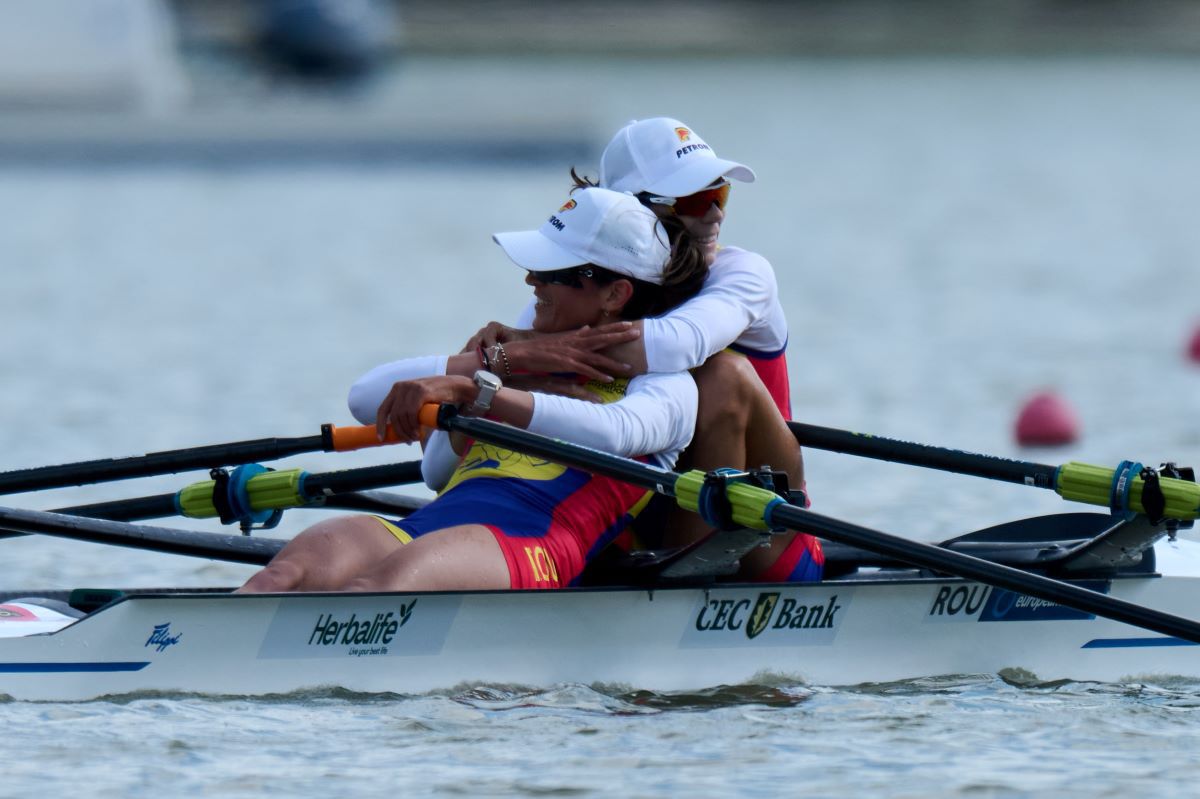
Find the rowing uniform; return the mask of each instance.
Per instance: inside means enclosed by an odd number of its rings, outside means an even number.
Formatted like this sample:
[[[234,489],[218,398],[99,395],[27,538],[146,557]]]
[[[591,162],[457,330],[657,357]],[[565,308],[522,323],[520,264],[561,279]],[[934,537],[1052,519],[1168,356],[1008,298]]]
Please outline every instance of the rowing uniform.
[[[382,521],[402,543],[440,529],[466,524],[481,524],[493,533],[506,559],[512,588],[556,588],[574,584],[588,560],[619,536],[653,494],[625,483],[475,440],[449,475],[422,464],[427,484],[441,491],[437,499],[404,519]],[[695,423],[696,387],[687,372],[668,375],[647,375],[608,384],[593,381],[584,386],[602,401],[597,403],[535,393],[529,431],[627,457],[654,453],[640,460],[669,469],[690,440]],[[381,387],[371,385],[383,368],[391,378],[412,379],[412,359],[373,370],[356,384],[352,405],[370,401],[362,395],[377,393]],[[438,451],[450,450],[446,433],[436,430],[428,444],[426,461],[439,462]]]
[[[738,247],[721,246],[699,293],[660,317],[643,319],[643,338],[648,369],[650,373],[671,372],[697,368],[717,352],[730,351],[747,357],[786,420],[791,420],[790,388],[786,357],[788,328],[772,267],[764,257]],[[818,540],[806,534],[798,534],[769,570],[758,576],[756,581],[807,581],[820,579],[823,559]],[[519,319],[516,327],[528,329],[532,325],[533,305],[531,301]],[[626,547],[632,544],[627,538],[620,543]]]

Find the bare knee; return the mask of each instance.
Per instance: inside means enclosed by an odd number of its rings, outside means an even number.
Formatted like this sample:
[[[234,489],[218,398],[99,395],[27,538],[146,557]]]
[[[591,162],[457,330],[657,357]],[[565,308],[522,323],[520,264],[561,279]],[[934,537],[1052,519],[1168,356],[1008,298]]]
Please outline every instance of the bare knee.
[[[487,589],[506,589],[512,587],[506,559],[494,535],[483,525],[462,525],[426,534],[362,571],[346,583],[345,591],[409,591]]]
[[[303,568],[296,562],[284,560],[279,562],[272,562],[248,579],[242,587],[237,589],[237,593],[268,593],[285,592],[295,590],[300,584],[303,578],[304,572]]]
[[[698,425],[734,425],[743,429],[749,422],[757,395],[766,393],[765,387],[747,358],[724,352],[715,355],[693,373],[699,393]]]
[[[699,402],[696,432],[685,463],[703,469],[721,466],[743,468],[770,465],[788,473],[794,487],[800,486],[804,479],[802,455],[799,446],[769,392],[747,358],[726,352],[715,355],[694,373],[699,391]]]
[[[320,522],[299,534],[282,549],[263,570],[250,578],[240,592],[273,592],[303,590],[340,590],[347,580],[360,573],[391,553],[401,543],[376,519],[369,516],[346,516]]]

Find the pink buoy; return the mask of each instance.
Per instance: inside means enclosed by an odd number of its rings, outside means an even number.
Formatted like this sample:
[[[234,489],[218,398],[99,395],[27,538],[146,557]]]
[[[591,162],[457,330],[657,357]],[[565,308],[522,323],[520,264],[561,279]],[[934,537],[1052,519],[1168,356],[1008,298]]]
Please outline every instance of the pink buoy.
[[[1018,444],[1028,446],[1057,446],[1071,443],[1077,440],[1080,426],[1076,414],[1067,402],[1055,393],[1047,391],[1036,394],[1027,401],[1018,415],[1015,428],[1015,434]]]
[[[1191,361],[1196,363],[1200,363],[1200,327],[1197,327],[1190,341],[1188,352],[1188,355]]]

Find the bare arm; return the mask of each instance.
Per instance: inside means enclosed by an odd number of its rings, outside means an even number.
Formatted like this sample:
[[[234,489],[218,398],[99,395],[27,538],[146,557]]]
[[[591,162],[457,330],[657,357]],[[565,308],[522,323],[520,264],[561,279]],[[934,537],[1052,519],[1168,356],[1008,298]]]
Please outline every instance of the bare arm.
[[[550,334],[511,328],[493,321],[475,334],[461,353],[451,359],[447,372],[451,374],[470,374],[481,366],[479,348],[492,355],[495,344],[501,344],[508,361],[508,371],[503,364],[492,364],[492,371],[506,378],[518,373],[573,373],[608,382],[615,376],[627,377],[638,374],[636,363],[625,360],[623,356],[613,354],[617,347],[622,354],[630,344],[638,345],[627,351],[644,362],[644,353],[637,343],[642,333],[642,322],[619,321],[615,323]]]
[[[473,404],[480,391],[472,379],[459,375],[444,375],[397,382],[379,407],[376,418],[377,431],[382,441],[388,425],[403,442],[419,441],[421,429],[418,413],[425,404],[449,403],[460,406]],[[533,414],[534,403],[532,393],[502,387],[494,398],[488,416],[521,428],[527,427]]]

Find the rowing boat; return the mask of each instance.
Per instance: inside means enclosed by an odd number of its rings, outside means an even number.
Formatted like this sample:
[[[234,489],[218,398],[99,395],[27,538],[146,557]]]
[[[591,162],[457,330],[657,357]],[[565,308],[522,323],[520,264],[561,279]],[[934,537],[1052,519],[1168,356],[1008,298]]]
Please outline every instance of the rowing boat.
[[[1163,477],[1128,461],[1113,471],[1073,464],[1055,468],[850,434],[828,440],[830,431],[806,431],[806,444],[842,451],[884,447],[888,459],[1021,482],[1088,502],[1096,484],[1112,513],[1066,513],[1017,520],[929,546],[808,512],[754,482],[763,475],[670,472],[443,409],[432,424],[647,487],[693,510],[719,508],[710,537],[682,551],[635,553],[581,587],[552,591],[455,591],[412,593],[232,594],[230,589],[0,591],[0,694],[27,700],[78,700],[146,692],[259,695],[326,689],[407,694],[450,689],[463,684],[605,684],[660,691],[684,691],[767,680],[843,686],[952,674],[1000,674],[1019,681],[1200,679],[1200,625],[1191,619],[1200,594],[1200,545],[1175,537],[1200,510],[1200,487],[1183,478]],[[217,499],[217,485],[247,491],[245,498],[216,505],[256,507],[256,480],[276,497],[281,483],[301,487],[281,500],[283,508],[306,503],[305,485],[335,498],[349,475],[251,475],[184,489],[188,501],[156,498],[55,513],[0,508],[0,527],[12,534],[46,534],[252,563],[266,562],[282,541],[154,528],[111,519],[134,508],[195,505],[198,493]],[[826,579],[810,584],[750,584],[725,581],[741,555],[788,528],[813,531],[825,538]],[[40,482],[79,483],[79,469],[0,475],[0,487]],[[189,450],[182,461],[157,454],[145,461],[161,473],[198,457]],[[104,462],[85,469],[128,476],[131,463]],[[298,441],[295,446],[327,449],[328,441]],[[372,472],[355,476],[376,487],[382,477]]]
[[[614,684],[659,691],[682,691],[771,679],[837,686],[947,674],[1001,674],[1017,680],[1138,681],[1169,676],[1200,678],[1200,652],[1192,641],[1160,635],[1012,591],[896,564],[830,545],[831,578],[815,584],[670,584],[573,588],[559,591],[459,592],[380,594],[234,595],[225,590],[25,592],[0,598],[0,693],[23,700],[77,700],[141,692],[260,695],[331,688],[404,694],[450,689],[463,684]],[[1159,541],[1157,564],[1151,547],[1106,568],[1095,564],[1101,538],[1157,538],[1154,530],[1131,530],[1101,514],[1059,514],[1000,526],[950,543],[1014,562],[1090,562],[1081,584],[1105,594],[1171,613],[1189,614],[1200,596],[1200,572],[1189,561],[1200,545]],[[1042,540],[1054,529],[1085,539]]]

